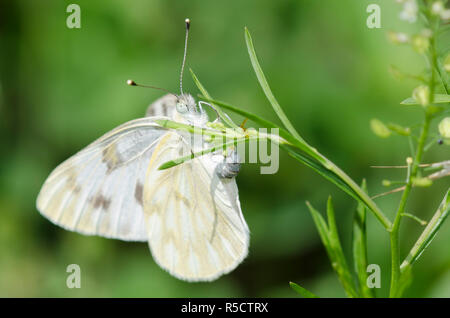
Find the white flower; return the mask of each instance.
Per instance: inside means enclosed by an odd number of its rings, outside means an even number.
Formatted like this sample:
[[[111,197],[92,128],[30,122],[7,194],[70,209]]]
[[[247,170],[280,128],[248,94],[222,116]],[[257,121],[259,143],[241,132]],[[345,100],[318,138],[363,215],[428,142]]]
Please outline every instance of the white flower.
[[[416,22],[418,13],[418,6],[415,0],[407,0],[403,2],[403,9],[400,13],[400,19],[412,23]]]
[[[440,15],[443,20],[450,20],[450,9],[445,9],[447,10],[443,10]]]
[[[388,37],[391,42],[395,44],[400,44],[409,42],[410,38],[409,37],[406,33],[389,31],[388,33]]]
[[[444,117],[446,118],[442,119],[438,126],[439,131],[441,136],[445,138],[450,138],[450,117]]]
[[[431,7],[431,12],[436,15],[441,15],[445,8],[443,2],[441,1],[437,1],[433,3]]]

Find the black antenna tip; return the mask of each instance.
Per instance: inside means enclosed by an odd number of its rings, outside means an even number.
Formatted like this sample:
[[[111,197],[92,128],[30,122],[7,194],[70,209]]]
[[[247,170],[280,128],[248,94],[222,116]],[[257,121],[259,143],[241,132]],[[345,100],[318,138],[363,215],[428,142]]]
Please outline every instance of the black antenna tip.
[[[136,82],[135,82],[132,80],[127,80],[127,85],[132,86],[137,86]]]
[[[187,18],[185,20],[186,25],[186,29],[189,30],[190,26],[190,20],[191,19]]]

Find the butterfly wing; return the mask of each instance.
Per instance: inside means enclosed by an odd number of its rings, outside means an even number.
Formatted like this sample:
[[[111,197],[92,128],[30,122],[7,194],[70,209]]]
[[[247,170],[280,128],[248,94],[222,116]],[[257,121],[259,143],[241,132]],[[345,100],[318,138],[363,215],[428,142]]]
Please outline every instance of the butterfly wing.
[[[145,117],[128,122],[116,128],[103,136],[55,168],[45,182],[39,194],[37,201],[37,207],[41,214],[54,223],[66,229],[89,235],[98,235],[106,237],[132,241],[147,241],[148,235],[145,226],[143,211],[143,193],[145,173],[153,151],[161,138],[167,132],[154,123],[155,117]]]
[[[164,116],[168,117],[173,118],[174,114],[176,110],[177,97],[175,95],[171,94],[166,94],[155,101],[147,107],[146,116]]]
[[[243,217],[238,196],[238,189],[234,179],[220,179],[215,172],[218,163],[212,160],[211,156],[205,155],[166,170],[158,170],[159,166],[164,162],[178,158],[192,151],[181,135],[175,132],[168,132],[163,137],[153,153],[146,176],[144,191],[144,211],[149,233],[148,239],[151,252],[156,262],[171,274],[180,279],[191,281],[199,281],[212,280],[234,269],[247,255],[249,242],[249,230]]]

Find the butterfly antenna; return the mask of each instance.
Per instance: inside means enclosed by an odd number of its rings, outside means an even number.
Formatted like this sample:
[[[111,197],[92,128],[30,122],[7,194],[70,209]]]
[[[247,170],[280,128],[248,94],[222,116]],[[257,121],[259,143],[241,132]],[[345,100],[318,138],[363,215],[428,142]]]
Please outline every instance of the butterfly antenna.
[[[175,96],[178,96],[170,91],[163,88],[158,87],[149,85],[145,85],[139,84],[134,81],[130,79],[131,80],[127,80],[127,85],[132,86],[142,87],[155,89],[164,91]]]
[[[187,17],[185,20],[186,30],[185,43],[183,59],[180,76],[180,89],[181,95],[183,94],[182,83],[184,70],[187,52],[188,36],[189,35],[190,21]]]

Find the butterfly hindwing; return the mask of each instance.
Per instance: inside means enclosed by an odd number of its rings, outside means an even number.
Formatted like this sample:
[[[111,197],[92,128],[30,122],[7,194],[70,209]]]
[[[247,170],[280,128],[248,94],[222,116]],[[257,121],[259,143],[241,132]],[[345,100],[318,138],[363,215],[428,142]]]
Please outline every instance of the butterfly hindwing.
[[[159,265],[178,278],[190,281],[212,280],[236,267],[247,254],[249,241],[249,232],[241,211],[235,179],[220,179],[214,170],[218,163],[213,161],[211,156],[205,155],[166,170],[158,170],[159,166],[165,162],[188,154],[191,150],[181,135],[175,132],[168,132],[163,137],[153,153],[146,176],[146,181],[144,191],[144,210],[149,232],[148,241],[153,256]]]

